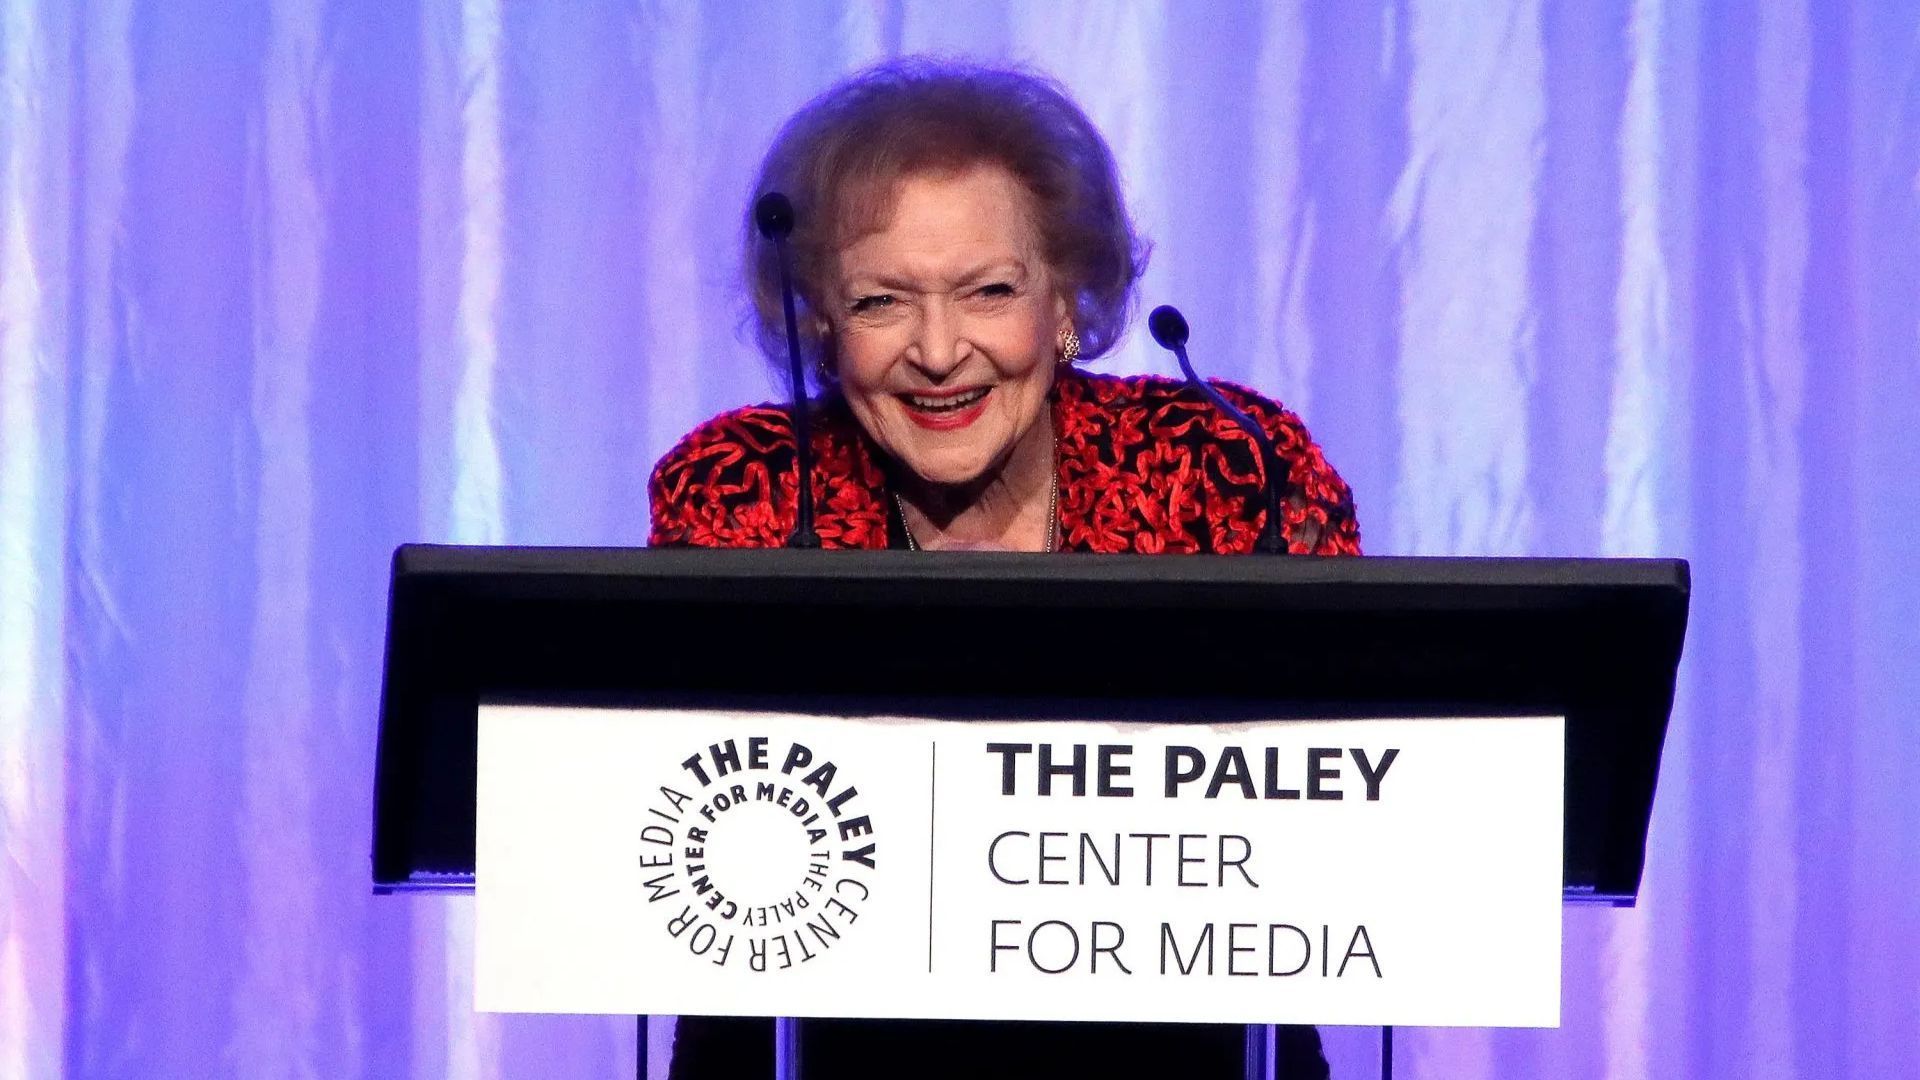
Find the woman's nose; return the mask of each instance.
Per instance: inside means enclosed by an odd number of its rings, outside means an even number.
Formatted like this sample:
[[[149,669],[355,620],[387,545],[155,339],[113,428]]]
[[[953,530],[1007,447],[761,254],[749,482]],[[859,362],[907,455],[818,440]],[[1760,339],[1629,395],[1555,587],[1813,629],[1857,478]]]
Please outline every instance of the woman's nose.
[[[962,332],[961,323],[942,301],[936,300],[925,305],[911,361],[930,378],[936,380],[944,379],[960,366],[971,350]]]

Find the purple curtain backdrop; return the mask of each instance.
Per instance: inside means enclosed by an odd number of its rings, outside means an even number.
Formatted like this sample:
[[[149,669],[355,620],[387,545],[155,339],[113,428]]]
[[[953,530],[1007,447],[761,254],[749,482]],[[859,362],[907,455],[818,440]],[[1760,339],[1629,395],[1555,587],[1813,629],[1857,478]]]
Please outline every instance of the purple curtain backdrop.
[[[1403,1031],[1402,1077],[1882,1077],[1905,1072],[1920,1034],[1920,660],[1920,10],[1906,0],[1549,0],[1243,3],[536,3],[511,0],[0,0],[0,1077],[481,1077],[629,1075],[631,1020],[478,1016],[470,1008],[471,901],[368,895],[369,800],[387,556],[403,540],[631,545],[643,541],[649,464],[695,421],[774,391],[742,337],[731,250],[750,168],[781,117],[837,76],[880,56],[931,49],[1029,61],[1061,76],[1113,139],[1141,222],[1158,243],[1144,295],[1185,307],[1203,363],[1298,407],[1355,488],[1371,553],[1670,555],[1694,560],[1696,605],[1639,908],[1567,912],[1565,1022],[1559,1031]],[[1371,1077],[1372,1031],[1329,1030],[1337,1077]],[[1105,368],[1165,369],[1139,335]]]

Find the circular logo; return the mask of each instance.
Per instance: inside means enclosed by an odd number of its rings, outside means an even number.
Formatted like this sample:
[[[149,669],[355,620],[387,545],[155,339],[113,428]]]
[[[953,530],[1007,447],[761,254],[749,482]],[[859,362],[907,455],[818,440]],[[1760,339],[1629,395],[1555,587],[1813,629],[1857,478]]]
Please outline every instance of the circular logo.
[[[761,973],[793,970],[830,954],[856,925],[873,895],[878,846],[876,827],[852,779],[822,749],[801,742],[757,735],[719,740],[693,752],[680,761],[670,782],[659,784],[639,833],[640,896],[645,909],[662,913],[662,930],[692,957],[719,966]]]

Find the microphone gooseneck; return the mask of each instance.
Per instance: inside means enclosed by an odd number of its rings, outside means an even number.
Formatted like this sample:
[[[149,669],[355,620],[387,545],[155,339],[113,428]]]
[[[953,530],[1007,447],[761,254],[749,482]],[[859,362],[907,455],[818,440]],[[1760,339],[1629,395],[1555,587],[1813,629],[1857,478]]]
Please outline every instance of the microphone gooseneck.
[[[1283,554],[1287,550],[1282,537],[1280,491],[1285,475],[1268,435],[1258,422],[1231,402],[1212,385],[1198,375],[1190,363],[1186,347],[1189,335],[1188,323],[1176,308],[1162,304],[1149,314],[1148,327],[1156,343],[1174,354],[1188,384],[1243,429],[1254,442],[1261,459],[1267,505],[1266,520],[1255,550],[1264,554]]]
[[[796,526],[785,545],[791,548],[820,548],[821,542],[815,529],[809,406],[806,393],[787,243],[795,222],[794,210],[789,198],[778,192],[766,192],[755,202],[753,213],[755,224],[762,237],[774,244],[780,273],[789,359],[793,425],[796,443],[797,501]]]

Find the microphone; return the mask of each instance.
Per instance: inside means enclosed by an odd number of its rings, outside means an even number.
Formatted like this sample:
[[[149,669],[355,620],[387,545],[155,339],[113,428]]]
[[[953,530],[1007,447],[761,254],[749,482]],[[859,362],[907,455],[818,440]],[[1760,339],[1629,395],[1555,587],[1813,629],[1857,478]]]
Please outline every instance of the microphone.
[[[753,213],[756,228],[763,237],[775,245],[779,265],[790,366],[791,409],[796,441],[797,497],[796,527],[786,542],[786,547],[816,549],[822,545],[814,526],[814,499],[812,489],[812,459],[809,410],[804,379],[787,242],[795,223],[794,209],[789,199],[779,192],[766,192],[755,202]]]
[[[1160,346],[1174,354],[1188,384],[1224,413],[1246,432],[1256,445],[1262,464],[1265,481],[1263,487],[1267,503],[1266,521],[1254,550],[1264,554],[1285,554],[1286,546],[1282,537],[1280,488],[1285,476],[1270,439],[1259,423],[1232,403],[1213,386],[1199,376],[1191,365],[1186,348],[1189,335],[1188,323],[1176,308],[1162,304],[1151,312],[1148,319],[1149,332]]]

